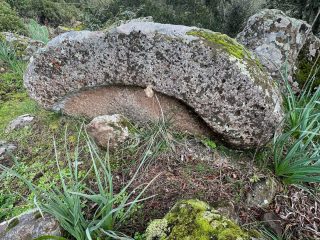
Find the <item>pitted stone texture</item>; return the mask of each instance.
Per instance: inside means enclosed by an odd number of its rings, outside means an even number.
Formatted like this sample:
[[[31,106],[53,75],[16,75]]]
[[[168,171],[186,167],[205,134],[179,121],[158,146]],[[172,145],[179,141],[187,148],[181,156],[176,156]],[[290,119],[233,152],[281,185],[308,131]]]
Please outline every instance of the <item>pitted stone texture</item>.
[[[61,236],[61,229],[57,221],[53,217],[46,215],[43,218],[37,210],[32,210],[15,217],[7,222],[0,223],[0,240],[27,240],[34,239],[41,236],[46,235],[57,236]]]
[[[274,9],[265,9],[249,18],[246,26],[242,32],[237,35],[237,40],[249,49],[253,51],[259,58],[261,62],[271,74],[274,79],[281,81],[282,77],[280,71],[284,71],[285,63],[287,62],[289,82],[290,80],[292,83],[292,75],[294,70],[293,66],[294,66],[299,53],[305,42],[307,37],[307,33],[311,30],[311,26],[306,22],[286,16],[282,11]]]
[[[95,141],[100,147],[108,149],[114,149],[126,140],[129,136],[129,132],[127,126],[125,125],[127,121],[124,116],[118,114],[113,115],[106,115],[95,117],[86,127],[88,133]]]
[[[75,93],[93,88],[116,85],[145,87],[150,86],[156,91],[182,101],[194,110],[209,126],[214,132],[219,134],[225,142],[239,148],[253,148],[265,143],[270,139],[282,117],[281,103],[279,91],[254,57],[238,43],[223,35],[206,30],[193,27],[133,21],[106,32],[91,32],[87,31],[66,33],[55,38],[43,49],[41,49],[31,62],[24,77],[25,85],[31,96],[48,109],[63,110],[66,99],[70,99]],[[204,33],[214,37],[220,37],[228,42],[212,41],[204,37],[190,35],[196,31]],[[242,51],[242,57],[238,58],[231,52],[235,49]]]

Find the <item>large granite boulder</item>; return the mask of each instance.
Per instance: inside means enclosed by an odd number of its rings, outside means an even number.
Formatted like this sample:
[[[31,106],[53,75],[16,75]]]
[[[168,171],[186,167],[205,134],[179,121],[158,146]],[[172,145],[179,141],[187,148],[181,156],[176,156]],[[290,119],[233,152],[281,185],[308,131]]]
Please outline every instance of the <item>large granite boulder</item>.
[[[238,148],[254,148],[267,142],[272,136],[282,117],[281,100],[279,92],[277,88],[254,55],[234,40],[225,35],[194,27],[163,24],[148,22],[133,21],[104,32],[95,32],[85,31],[65,33],[55,38],[36,54],[30,63],[23,79],[31,97],[48,109],[61,110],[67,113],[94,116],[121,113],[130,118],[142,109],[161,105],[159,113],[166,114],[162,109],[170,110],[182,103],[189,107],[182,107],[181,111],[188,112],[183,116],[188,116],[190,109],[203,119],[213,132],[217,134],[226,142]],[[136,95],[129,89],[133,86],[140,89],[138,95],[147,87],[162,96],[166,100],[161,102],[157,97],[137,97],[138,107],[132,106],[127,95]],[[125,109],[129,115],[120,111],[110,113],[109,109]],[[114,93],[109,88],[121,86]],[[110,102],[104,100],[113,94]],[[95,96],[93,102],[89,96]],[[125,108],[128,103],[131,109]],[[175,113],[172,118],[180,115]]]
[[[9,220],[5,222],[0,223],[0,240],[29,240],[34,239],[38,237],[46,235],[55,236],[61,236],[62,230],[58,223],[53,217],[46,215],[42,217],[40,213],[36,210],[31,210]]]
[[[307,22],[286,16],[282,11],[274,9],[265,9],[249,18],[246,26],[242,32],[237,35],[237,40],[249,49],[253,51],[259,58],[261,62],[271,74],[273,78],[281,82],[282,79],[280,71],[284,72],[287,66],[287,72],[290,82],[293,82],[292,76],[295,69],[294,67],[299,53],[306,41],[308,34],[311,34],[311,27]]]

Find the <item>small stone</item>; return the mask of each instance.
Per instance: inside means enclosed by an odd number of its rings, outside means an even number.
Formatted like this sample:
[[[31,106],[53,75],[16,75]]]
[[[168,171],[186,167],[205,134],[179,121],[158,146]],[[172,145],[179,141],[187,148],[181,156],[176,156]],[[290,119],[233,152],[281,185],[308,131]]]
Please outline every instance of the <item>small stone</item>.
[[[34,209],[22,214],[7,221],[0,223],[0,240],[28,240],[36,238],[44,235],[57,236],[61,236],[61,229],[58,222],[53,217],[46,214],[42,217],[38,210]]]
[[[249,207],[266,207],[273,201],[275,194],[276,196],[277,188],[276,181],[271,178],[267,178],[269,179],[264,179],[260,181],[255,183],[253,186],[253,190],[249,193],[248,194],[247,199],[247,203]]]
[[[7,133],[11,132],[18,129],[22,128],[29,125],[33,122],[34,118],[34,116],[27,114],[23,115],[22,115],[11,121],[8,125],[5,131]]]
[[[153,91],[151,86],[146,86],[148,87],[144,89],[145,93],[148,98],[152,98],[154,95],[154,91]]]
[[[271,212],[267,212],[269,213],[265,213],[263,217],[263,221],[271,230],[277,234],[277,236],[281,237],[283,231],[281,225],[281,219],[275,214]]]
[[[119,114],[112,115],[107,115],[99,116],[95,118],[88,124],[86,128],[88,133],[95,141],[99,147],[112,149],[116,147],[127,139],[129,135],[128,127],[124,125],[126,121],[125,117]]]
[[[8,166],[12,165],[12,161],[10,160],[11,158],[10,154],[11,154],[15,151],[17,147],[13,144],[9,143],[7,143],[4,141],[0,141],[0,164],[7,166]]]

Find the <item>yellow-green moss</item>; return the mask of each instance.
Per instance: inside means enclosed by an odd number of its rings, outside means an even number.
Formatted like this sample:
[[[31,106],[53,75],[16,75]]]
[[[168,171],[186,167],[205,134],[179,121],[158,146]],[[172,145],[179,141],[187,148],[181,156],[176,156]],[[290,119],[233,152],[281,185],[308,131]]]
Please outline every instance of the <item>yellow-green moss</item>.
[[[213,32],[206,31],[202,30],[193,30],[195,31],[190,31],[186,34],[199,37],[205,39],[211,43],[219,45],[224,49],[230,54],[235,57],[239,59],[243,59],[244,57],[249,56],[251,59],[250,53],[240,44],[235,40],[231,38],[224,34]]]
[[[167,215],[161,220],[157,220],[149,225],[146,231],[146,236],[147,240],[152,240],[159,239],[158,236],[162,240],[172,240],[176,239],[183,240],[208,240],[212,239],[223,240],[243,240],[250,239],[250,234],[242,229],[235,223],[231,220],[226,218],[219,214],[219,212],[211,208],[210,206],[203,202],[198,200],[184,200],[177,203]],[[166,222],[166,226],[162,224]]]

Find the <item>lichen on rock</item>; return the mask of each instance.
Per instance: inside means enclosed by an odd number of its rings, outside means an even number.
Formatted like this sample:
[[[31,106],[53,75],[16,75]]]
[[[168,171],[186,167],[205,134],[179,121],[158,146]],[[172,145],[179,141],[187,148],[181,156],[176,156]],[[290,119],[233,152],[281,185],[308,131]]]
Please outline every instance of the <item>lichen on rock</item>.
[[[311,29],[310,25],[304,21],[288,17],[286,14],[279,10],[275,9],[265,9],[260,12],[250,17],[244,30],[237,35],[237,40],[257,55],[263,65],[269,72],[276,81],[282,82],[282,74],[287,75],[289,82],[292,82],[292,77],[294,70],[294,66],[299,53],[303,46]]]
[[[262,145],[270,140],[283,115],[280,92],[273,83],[269,76],[248,51],[233,39],[221,34],[215,34],[217,45],[207,40],[209,30],[186,26],[135,21],[134,20],[106,32],[93,32],[85,31],[65,33],[53,39],[35,55],[30,64],[24,77],[25,85],[31,96],[46,108],[64,112],[64,108],[77,97],[80,103],[79,93],[109,87],[119,86],[128,88],[133,87],[145,88],[150,85],[154,91],[175,99],[185,104],[204,121],[221,140],[236,148],[255,148]],[[87,109],[91,111],[89,115],[94,116],[103,115],[93,111],[97,109],[95,102],[91,101],[91,106]],[[130,119],[135,119],[123,112],[117,112],[125,115]],[[79,113],[80,109],[74,107],[74,111]],[[128,109],[128,104],[119,108]]]
[[[221,240],[249,240],[254,234],[242,229],[235,222],[223,216],[217,211],[204,202],[192,199],[190,200],[184,200],[177,203],[163,219],[158,219],[151,222],[146,231],[146,240],[153,240],[157,239],[166,240],[177,239],[182,240],[208,240],[212,239]]]

